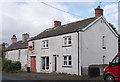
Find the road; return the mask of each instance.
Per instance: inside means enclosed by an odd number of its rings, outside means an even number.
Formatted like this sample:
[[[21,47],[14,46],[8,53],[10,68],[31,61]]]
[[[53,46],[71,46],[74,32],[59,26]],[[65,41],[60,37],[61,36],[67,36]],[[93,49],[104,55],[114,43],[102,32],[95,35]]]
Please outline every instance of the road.
[[[71,75],[57,74],[42,73],[4,73],[3,72],[2,77],[3,82],[4,82],[9,80],[16,81],[14,82],[19,81],[21,82],[22,81],[23,82],[23,80],[26,82],[26,81],[30,82],[28,81],[34,81],[37,80],[35,81],[42,80],[85,80],[89,82],[91,81],[91,82],[95,81],[96,82],[96,80],[101,82],[102,81],[103,81],[102,77],[96,77],[92,78],[87,76],[81,76]]]

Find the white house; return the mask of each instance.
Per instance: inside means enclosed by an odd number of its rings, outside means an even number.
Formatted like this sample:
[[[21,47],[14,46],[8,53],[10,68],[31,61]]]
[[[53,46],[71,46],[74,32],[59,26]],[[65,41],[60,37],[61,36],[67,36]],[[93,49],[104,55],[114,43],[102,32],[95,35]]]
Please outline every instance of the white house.
[[[22,70],[26,70],[27,66],[28,54],[28,44],[27,39],[29,38],[29,34],[26,33],[22,35],[22,40],[18,41],[17,40],[16,36],[14,34],[12,38],[11,37],[11,42],[12,42],[10,46],[8,46],[6,50],[6,54],[5,58],[6,58],[13,61],[20,61],[21,63]]]
[[[88,74],[88,69],[89,65],[93,65],[108,64],[112,59],[118,52],[118,36],[114,30],[112,28],[107,21],[103,16],[103,9],[99,8],[101,7],[99,5],[98,8],[95,9],[95,17],[93,17],[78,21],[63,25],[62,26],[60,21],[55,21],[54,24],[55,24],[53,28],[46,29],[46,30],[34,37],[28,42],[29,50],[28,66],[30,67],[32,72],[47,72],[52,73],[50,72],[65,73],[69,73],[79,75],[84,74]]]

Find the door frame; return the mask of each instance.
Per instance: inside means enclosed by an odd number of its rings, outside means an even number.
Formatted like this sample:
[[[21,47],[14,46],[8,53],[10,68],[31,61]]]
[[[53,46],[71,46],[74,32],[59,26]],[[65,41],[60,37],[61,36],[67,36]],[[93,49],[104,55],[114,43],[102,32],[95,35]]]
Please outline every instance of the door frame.
[[[34,57],[35,57],[35,73],[36,71],[36,56],[30,56],[30,71],[31,69],[31,62],[32,64],[31,58]]]
[[[57,64],[58,56],[59,55],[53,55],[53,60],[54,66],[53,64],[54,67],[53,72],[57,72],[57,66],[58,62]]]

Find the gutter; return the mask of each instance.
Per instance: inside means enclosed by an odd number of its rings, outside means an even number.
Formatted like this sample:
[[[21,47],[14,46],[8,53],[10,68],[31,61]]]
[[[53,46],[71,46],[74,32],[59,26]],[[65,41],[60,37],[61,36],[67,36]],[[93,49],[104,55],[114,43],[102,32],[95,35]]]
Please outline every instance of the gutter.
[[[77,32],[78,34],[78,77],[79,75],[79,32]]]

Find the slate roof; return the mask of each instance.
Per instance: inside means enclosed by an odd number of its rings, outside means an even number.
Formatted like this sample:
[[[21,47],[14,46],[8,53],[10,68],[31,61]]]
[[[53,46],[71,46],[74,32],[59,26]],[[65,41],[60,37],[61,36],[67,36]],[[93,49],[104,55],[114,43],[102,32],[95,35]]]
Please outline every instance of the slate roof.
[[[55,27],[47,29],[36,36],[31,38],[31,39],[28,40],[30,41],[40,39],[49,37],[56,36],[64,34],[71,33],[75,32],[80,31],[95,20],[96,20],[96,17],[93,17],[86,19],[74,22],[59,26],[60,27],[53,28]],[[5,51],[15,50],[20,49],[24,49],[28,48],[28,42],[27,41],[23,42],[21,41],[23,40],[19,41],[15,43],[14,43],[7,47]]]
[[[86,19],[74,22],[59,26],[60,27],[53,28],[55,27],[51,28],[50,28],[42,32],[36,36],[29,40],[30,41],[39,39],[51,37],[65,34],[70,33],[76,32],[80,31],[84,28],[98,18],[94,17],[91,17],[91,18]]]
[[[28,48],[28,42],[27,41],[23,42],[22,40],[20,41],[19,41],[15,43],[14,43],[7,47],[5,51],[15,50],[20,49],[24,49]]]

